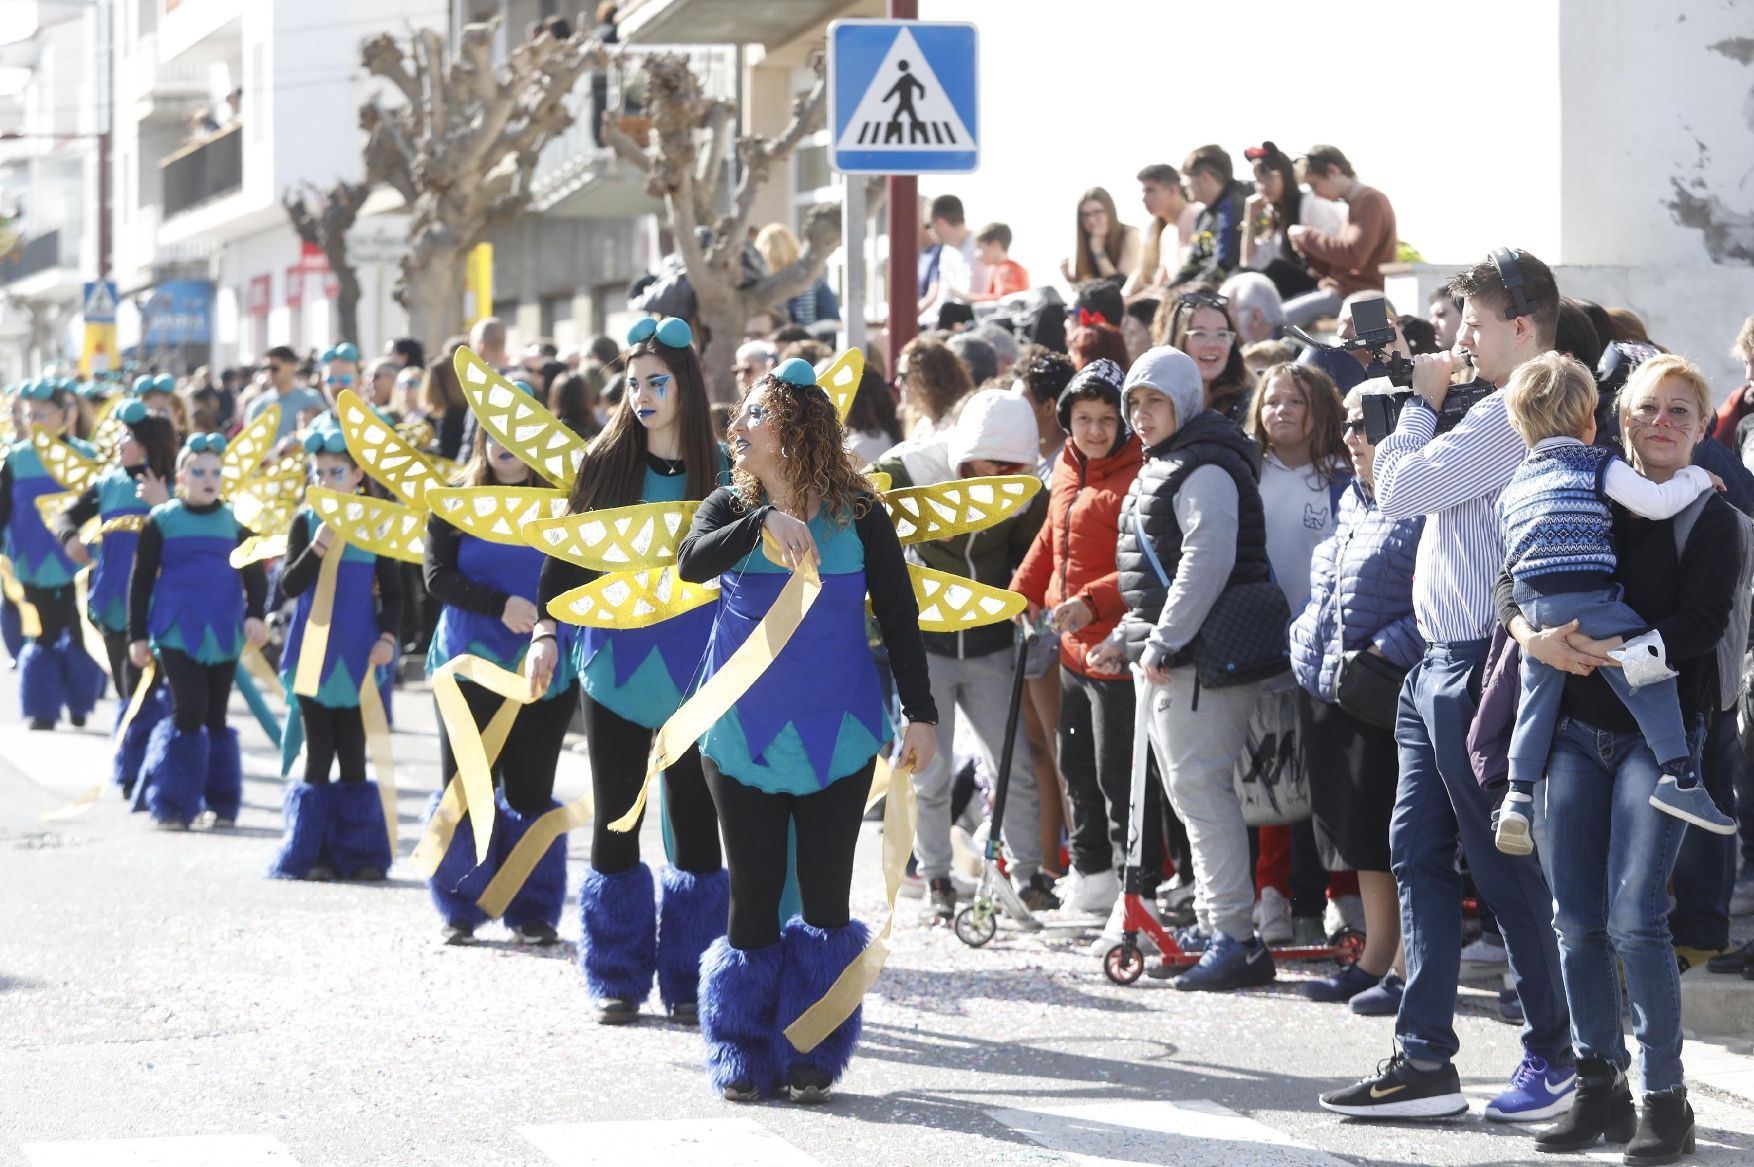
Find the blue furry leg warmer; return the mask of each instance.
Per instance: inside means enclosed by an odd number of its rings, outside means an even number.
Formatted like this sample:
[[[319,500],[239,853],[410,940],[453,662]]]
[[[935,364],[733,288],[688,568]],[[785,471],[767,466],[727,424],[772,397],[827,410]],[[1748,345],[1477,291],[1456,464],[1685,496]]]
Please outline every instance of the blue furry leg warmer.
[[[650,993],[656,962],[656,908],[652,870],[642,863],[622,872],[605,874],[589,866],[579,889],[582,940],[580,958],[588,989],[595,999],[643,1002]]]
[[[235,824],[241,806],[242,784],[241,750],[237,731],[231,727],[217,732],[209,731],[210,757],[204,796],[206,806],[220,820]]]
[[[512,929],[527,923],[540,923],[557,928],[562,914],[566,892],[566,838],[564,833],[555,839],[537,861],[524,884],[505,908],[504,921]],[[552,799],[542,812],[526,814],[511,808],[501,796],[497,810],[506,826],[497,843],[495,853],[501,866],[542,813],[560,806]]]
[[[377,784],[369,780],[335,782],[331,796],[331,814],[327,845],[338,876],[348,879],[367,869],[388,873],[392,860],[388,831]]]
[[[145,790],[145,804],[155,822],[190,824],[201,811],[210,755],[210,743],[205,725],[191,731],[178,731],[172,718],[160,720],[150,734],[141,772],[141,783]]]
[[[280,850],[268,873],[272,879],[305,879],[316,868],[327,861],[326,847],[332,787],[328,784],[314,785],[300,781],[287,785],[284,801],[284,831]]]
[[[781,946],[784,951],[775,1039],[787,1072],[794,1067],[807,1067],[836,1081],[849,1064],[862,1029],[862,1006],[856,1010],[809,1053],[798,1053],[784,1037],[782,1031],[819,1000],[867,946],[869,929],[858,919],[836,928],[816,928],[795,917],[783,928]]]
[[[785,1042],[776,1024],[781,989],[783,942],[748,951],[733,948],[723,935],[710,944],[702,957],[698,990],[699,1023],[706,1046],[706,1067],[713,1090],[720,1093],[733,1084],[750,1084],[766,1095],[777,1091],[782,1083],[781,1045]]]
[[[697,1001],[699,991],[701,958],[709,945],[727,931],[729,888],[727,873],[722,868],[706,873],[694,873],[668,866],[661,870],[662,893],[658,929],[657,976],[660,995],[666,1007]]]
[[[146,697],[135,717],[121,736],[113,761],[113,778],[126,797],[130,795],[139,779],[150,737],[155,727],[168,716],[169,711],[162,685]],[[119,702],[119,707],[125,716],[125,704]]]
[[[22,714],[27,720],[57,722],[68,697],[63,672],[55,650],[37,639],[25,644],[17,657]]]
[[[466,814],[455,830],[448,847],[428,881],[429,894],[435,907],[447,925],[476,928],[489,918],[475,903],[497,872],[497,847],[490,842],[487,862],[476,865],[474,817]],[[434,794],[424,819],[429,822],[439,806],[441,795]],[[496,838],[503,828],[503,819],[496,817],[494,831]]]
[[[82,639],[68,632],[54,650],[62,673],[68,710],[71,717],[88,718],[107,689],[109,682],[108,674],[96,663],[85,649]]]

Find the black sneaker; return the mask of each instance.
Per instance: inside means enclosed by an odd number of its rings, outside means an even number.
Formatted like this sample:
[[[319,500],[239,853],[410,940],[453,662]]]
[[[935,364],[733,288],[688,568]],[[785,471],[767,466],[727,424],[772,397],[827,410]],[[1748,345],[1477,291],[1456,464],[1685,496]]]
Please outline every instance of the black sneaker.
[[[447,924],[443,929],[441,934],[443,943],[448,946],[465,946],[472,945],[475,941],[475,929],[473,925],[465,924]]]
[[[76,729],[81,729],[85,727],[87,720],[86,715],[76,714],[70,714],[69,719],[71,726]]]
[[[29,729],[32,731],[53,731],[55,728],[55,723],[52,719],[34,718],[29,722]]]
[[[671,1022],[675,1024],[690,1027],[698,1027],[699,1021],[698,1002],[689,1001],[673,1003],[667,1007],[668,1016]]]
[[[1061,900],[1055,895],[1053,882],[1044,874],[1039,872],[1031,877],[1029,881],[1019,892],[1020,899],[1031,912],[1044,912],[1057,910],[1061,905]]]
[[[638,1021],[640,1002],[634,1000],[609,998],[600,1000],[596,1003],[598,1024],[607,1025],[619,1025],[630,1024]]]
[[[387,873],[383,868],[375,866],[363,866],[349,873],[349,880],[357,882],[383,882],[387,877]]]
[[[788,1073],[787,1094],[790,1102],[809,1105],[820,1104],[829,1101],[833,1083],[829,1075],[812,1067],[796,1066]]]
[[[928,881],[928,892],[931,908],[931,915],[938,920],[948,923],[952,921],[956,913],[956,892],[950,877],[936,877]]]
[[[1320,1095],[1320,1105],[1326,1110],[1348,1116],[1373,1119],[1440,1119],[1467,1114],[1468,1104],[1460,1090],[1459,1077],[1452,1063],[1432,1072],[1420,1071],[1407,1062],[1404,1054],[1398,1053],[1378,1065],[1376,1073],[1352,1086]]]
[[[739,1078],[726,1085],[722,1091],[722,1096],[727,1102],[742,1103],[759,1101],[763,1095],[761,1091],[751,1080]]]
[[[560,940],[555,928],[542,921],[525,921],[512,928],[513,939],[521,944],[543,947],[554,945]]]

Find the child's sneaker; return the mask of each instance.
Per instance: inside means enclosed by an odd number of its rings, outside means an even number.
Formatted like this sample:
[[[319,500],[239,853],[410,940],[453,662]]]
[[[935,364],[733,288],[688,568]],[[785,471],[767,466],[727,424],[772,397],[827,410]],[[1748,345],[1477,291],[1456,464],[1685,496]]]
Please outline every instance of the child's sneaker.
[[[1701,783],[1696,778],[1691,786],[1680,786],[1676,774],[1665,774],[1649,799],[1650,805],[1665,813],[1715,834],[1732,835],[1737,831],[1737,824],[1719,809]]]
[[[1495,844],[1498,850],[1506,854],[1525,856],[1531,854],[1533,849],[1529,812],[1533,801],[1531,796],[1513,790],[1506,794],[1502,807],[1494,814]]]
[[[1043,873],[1037,871],[1019,891],[1020,899],[1031,912],[1043,912],[1057,910],[1061,905],[1061,900],[1054,894],[1054,882]]]

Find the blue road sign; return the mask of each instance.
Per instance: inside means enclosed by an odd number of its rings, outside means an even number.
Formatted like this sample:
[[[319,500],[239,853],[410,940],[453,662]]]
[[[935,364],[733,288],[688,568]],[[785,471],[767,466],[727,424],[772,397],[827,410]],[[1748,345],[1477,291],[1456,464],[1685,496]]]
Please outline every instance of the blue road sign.
[[[117,284],[112,281],[85,282],[81,316],[86,324],[112,324],[116,322],[116,308],[118,297]]]
[[[882,20],[841,20],[830,24],[828,69],[832,165],[841,172],[890,174],[965,173],[977,169],[979,158],[978,134],[977,33],[973,24]]]

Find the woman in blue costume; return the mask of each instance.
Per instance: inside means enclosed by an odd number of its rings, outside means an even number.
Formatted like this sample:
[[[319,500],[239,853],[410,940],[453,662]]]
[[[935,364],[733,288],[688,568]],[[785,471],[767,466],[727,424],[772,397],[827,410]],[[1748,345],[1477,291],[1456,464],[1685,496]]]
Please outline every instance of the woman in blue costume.
[[[519,709],[492,770],[498,803],[489,862],[476,864],[472,821],[460,824],[428,887],[444,923],[446,944],[468,944],[487,917],[476,902],[533,822],[558,805],[553,797],[556,769],[577,703],[578,685],[569,655],[563,654],[541,698]],[[471,654],[512,672],[520,670],[538,614],[535,602],[545,556],[533,547],[492,542],[461,531],[435,514],[426,525],[425,580],[428,593],[442,605],[427,662],[429,674],[457,655]],[[517,941],[539,945],[554,944],[566,893],[566,839],[556,837],[504,911],[504,921]],[[478,427],[461,487],[515,487],[532,485],[530,469]],[[478,730],[484,731],[504,699],[465,679],[458,682]],[[458,766],[442,716],[440,720],[440,781],[450,781]]]
[[[293,691],[319,590],[319,577],[328,556],[340,556],[335,576],[332,615],[315,692],[295,694],[304,737],[305,767],[303,781],[288,785],[284,805],[285,830],[281,850],[268,874],[276,878],[339,878],[366,881],[384,880],[392,861],[390,840],[377,785],[366,777],[366,732],[360,704],[361,685],[395,660],[402,601],[398,563],[344,541],[307,506],[293,517],[281,570],[281,589],[296,602],[281,659],[282,675],[289,693]],[[312,484],[342,494],[357,493],[364,481],[364,474],[347,451],[344,435],[331,415],[324,416],[303,438]],[[331,772],[338,765],[340,782],[331,784]]]
[[[143,804],[161,829],[186,829],[204,807],[221,827],[235,823],[241,801],[241,760],[236,730],[227,727],[225,714],[243,643],[259,646],[268,638],[263,616],[267,587],[261,564],[232,568],[229,555],[251,535],[221,498],[223,435],[207,433],[189,436],[176,460],[178,497],[152,509],[137,541],[129,588],[130,663],[143,670],[155,655],[171,693],[171,715],[151,730],[135,796],[136,808]]]
[[[724,933],[728,896],[716,818],[703,782],[698,753],[691,750],[664,773],[665,815],[673,845],[671,864],[662,870],[662,907],[655,907],[651,870],[640,861],[638,831],[611,833],[607,824],[633,803],[642,784],[655,730],[679,707],[704,651],[715,605],[706,605],[644,629],[580,631],[577,648],[595,799],[591,864],[580,886],[581,964],[602,1023],[633,1022],[656,977],[661,998],[672,1020],[694,1024],[700,959],[709,944]],[[573,514],[643,503],[704,499],[724,472],[724,455],[714,438],[704,381],[686,322],[642,320],[629,331],[624,397],[582,461],[568,506]],[[554,620],[544,617],[535,627],[527,670],[534,684],[545,685],[560,656]],[[591,582],[592,573],[552,557],[542,568],[539,609],[564,592]]]
[[[701,739],[702,767],[724,831],[731,887],[729,931],[702,960],[700,1015],[712,1085],[731,1101],[748,1101],[783,1089],[793,1101],[822,1102],[852,1056],[861,1024],[858,1010],[806,1055],[795,1051],[782,1032],[825,992],[866,946],[867,929],[851,917],[849,903],[854,850],[879,748],[892,732],[866,636],[865,599],[870,597],[908,724],[897,755],[917,768],[932,760],[937,712],[931,695],[915,595],[892,522],[846,454],[842,426],[808,363],[794,357],[755,384],[742,401],[731,423],[732,485],[705,500],[679,550],[679,574],[690,583],[719,578],[722,598],[703,669],[704,684],[750,636],[789,579],[789,570],[813,559],[823,587],[811,610],[773,662]],[[777,911],[786,877],[788,832],[794,828],[802,914],[780,928]],[[763,533],[770,534],[787,566],[776,565],[763,551]]]
[[[82,727],[104,689],[103,673],[84,648],[74,582],[77,567],[40,515],[36,500],[64,489],[45,467],[28,437],[8,448],[0,475],[0,529],[4,530],[5,548],[28,603],[37,610],[41,633],[23,646],[18,657],[22,711],[34,730],[53,730],[64,706],[73,726]],[[82,417],[72,382],[28,382],[19,392],[27,402],[27,419],[90,460],[97,456],[91,444],[66,432]]]
[[[128,590],[140,528],[125,525],[130,520],[143,524],[151,508],[169,501],[169,488],[175,477],[178,448],[174,425],[167,415],[150,411],[143,402],[134,398],[120,403],[113,414],[125,429],[117,450],[117,460],[60,513],[52,529],[68,557],[78,565],[93,563],[87,595],[87,616],[102,635],[118,698],[118,719],[126,712],[142,673],[129,660]],[[162,686],[156,686],[128,724],[115,756],[114,777],[126,797],[132,794],[151,732],[166,713]],[[95,546],[96,561],[81,537],[82,528],[94,517],[109,526]]]

